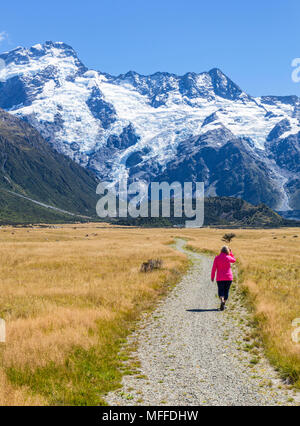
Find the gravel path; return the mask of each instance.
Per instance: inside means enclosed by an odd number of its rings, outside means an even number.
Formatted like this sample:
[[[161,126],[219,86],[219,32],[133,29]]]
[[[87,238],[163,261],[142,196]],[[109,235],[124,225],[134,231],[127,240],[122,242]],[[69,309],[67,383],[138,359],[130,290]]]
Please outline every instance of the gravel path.
[[[190,269],[181,281],[165,300],[161,301],[155,312],[142,320],[140,329],[129,338],[127,345],[136,344],[137,348],[132,357],[140,362],[139,373],[123,376],[122,389],[108,394],[106,400],[109,405],[188,405],[192,406],[207,405],[224,405],[228,406],[239,405],[299,405],[299,395],[282,383],[261,353],[261,349],[254,347],[251,338],[252,331],[247,311],[241,306],[237,292],[233,291],[231,302],[226,312],[218,312],[219,302],[216,292],[216,285],[211,283],[210,276],[212,260],[209,256],[184,251],[184,240],[177,240],[176,249],[186,252],[192,262]]]

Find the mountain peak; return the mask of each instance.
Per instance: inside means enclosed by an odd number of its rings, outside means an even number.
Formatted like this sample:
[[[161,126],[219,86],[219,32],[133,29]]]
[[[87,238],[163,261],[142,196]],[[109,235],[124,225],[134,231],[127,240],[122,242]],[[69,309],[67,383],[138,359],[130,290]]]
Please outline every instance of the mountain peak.
[[[87,69],[80,60],[72,47],[62,42],[45,41],[47,42],[35,44],[27,50],[25,47],[18,47],[8,52],[0,54],[0,58],[5,61],[6,65],[4,78],[7,80],[17,75],[30,75],[39,73],[39,79],[45,80],[51,78],[56,74],[61,76],[63,78],[72,78],[76,75],[81,74],[87,71]],[[39,83],[36,81],[35,86]],[[19,91],[24,89],[18,88]]]
[[[227,99],[234,100],[239,99],[243,92],[238,85],[237,85],[218,68],[212,68],[208,74],[210,75],[214,89],[215,94],[222,97]]]
[[[71,48],[72,50],[72,47],[63,42],[60,41],[54,42],[50,40],[46,41],[45,40],[44,46],[47,46],[59,48]]]
[[[220,68],[216,67],[212,68],[209,72],[210,75],[216,75],[223,76],[227,78],[227,77]]]
[[[73,48],[65,43],[61,42],[46,41],[44,44],[39,43],[34,45],[28,49],[24,48],[26,47],[19,46],[12,50],[11,51],[0,54],[0,57],[5,60],[7,65],[13,62],[19,64],[28,63],[31,59],[35,60],[47,55],[54,57],[73,57],[78,60],[77,54]]]
[[[37,44],[33,46],[29,49],[29,52],[30,56],[42,56],[46,54],[50,54],[53,56],[72,56],[76,58],[77,58],[77,54],[73,48],[69,45],[65,43],[61,42],[46,41],[45,43],[41,44]]]

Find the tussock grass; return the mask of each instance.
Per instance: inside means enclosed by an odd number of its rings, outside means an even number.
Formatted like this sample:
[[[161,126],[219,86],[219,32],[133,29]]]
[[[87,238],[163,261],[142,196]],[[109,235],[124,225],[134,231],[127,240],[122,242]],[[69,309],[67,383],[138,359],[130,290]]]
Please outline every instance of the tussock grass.
[[[106,392],[119,386],[121,375],[121,359],[118,354],[122,343],[141,313],[151,308],[159,297],[167,292],[185,270],[187,263],[186,258],[164,243],[171,238],[170,232],[101,227],[94,225],[67,226],[51,229],[18,229],[6,228],[0,230],[0,316],[7,321],[7,342],[0,347],[0,379],[7,380],[23,394],[22,398],[15,394],[2,401],[4,405],[18,403],[26,405],[41,403],[61,405],[95,405],[104,403],[103,396]],[[149,258],[160,258],[163,262],[163,267],[148,274],[140,273],[140,265]]]
[[[40,395],[33,395],[29,388],[24,386],[13,386],[7,377],[4,371],[0,369],[0,406],[43,406],[48,405],[48,401]]]
[[[188,265],[187,258],[168,245],[177,236],[185,239],[191,249],[204,251],[209,254],[217,253],[223,244],[222,238],[226,230],[210,229],[189,230],[185,229],[131,229],[92,224],[46,228],[0,228],[0,316],[7,321],[7,342],[0,345],[0,405],[93,405],[104,404],[104,393],[119,387],[122,375],[134,372],[135,367],[123,369],[122,361],[129,355],[120,350],[129,332],[133,330],[141,313],[152,309],[156,301],[174,285]],[[291,341],[292,320],[300,316],[300,239],[294,237],[298,230],[292,229],[276,230],[238,230],[231,246],[238,259],[239,279],[243,291],[255,314],[253,319],[254,333],[262,337],[268,356],[284,377],[290,377],[298,387],[300,382],[300,347]],[[163,267],[148,274],[140,273],[140,265],[150,259],[162,259]]]

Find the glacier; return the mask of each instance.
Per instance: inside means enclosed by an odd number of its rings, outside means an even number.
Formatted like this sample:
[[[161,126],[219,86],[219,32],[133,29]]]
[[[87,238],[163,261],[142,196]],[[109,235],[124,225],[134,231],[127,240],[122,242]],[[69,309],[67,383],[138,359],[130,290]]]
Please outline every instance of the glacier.
[[[224,129],[228,129],[228,140],[221,141],[215,137],[209,147],[219,152],[230,139],[239,140],[245,154],[264,162],[265,171],[260,167],[261,173],[278,195],[276,200],[268,203],[279,210],[287,210],[300,207],[298,198],[291,203],[287,185],[299,177],[299,170],[290,170],[278,165],[277,160],[282,154],[275,151],[279,140],[288,140],[294,153],[299,154],[299,99],[295,96],[280,97],[272,96],[253,97],[246,93],[217,68],[201,73],[188,73],[183,76],[159,72],[145,77],[133,71],[115,77],[100,71],[87,69],[78,57],[73,48],[62,42],[49,42],[38,44],[28,49],[20,47],[0,55],[7,65],[1,70],[0,87],[0,107],[29,122],[60,152],[70,157],[83,166],[94,170],[100,178],[115,180],[141,176],[144,164],[147,170],[159,171],[158,176],[163,174],[169,165],[174,163],[185,142],[196,136],[217,135]],[[247,196],[244,190],[231,191],[228,196],[243,196],[246,200],[268,202],[268,198]],[[269,134],[282,122],[288,123],[281,134],[268,142]],[[207,178],[206,187],[208,194],[218,194],[216,183]],[[203,167],[212,168],[206,163]],[[207,176],[213,174],[207,170]],[[128,167],[133,162],[135,167]]]

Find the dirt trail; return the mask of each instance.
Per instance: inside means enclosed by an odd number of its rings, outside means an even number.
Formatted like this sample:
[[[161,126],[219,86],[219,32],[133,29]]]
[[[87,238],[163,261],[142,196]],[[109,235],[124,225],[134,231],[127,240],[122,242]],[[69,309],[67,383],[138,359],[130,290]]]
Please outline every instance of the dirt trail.
[[[296,405],[291,399],[295,395],[283,385],[277,375],[260,352],[246,352],[245,347],[250,343],[243,339],[252,332],[248,324],[248,313],[239,305],[238,296],[234,295],[228,309],[224,313],[218,310],[219,302],[216,295],[216,285],[211,283],[210,278],[212,258],[185,250],[185,241],[177,239],[176,248],[188,255],[192,262],[190,269],[173,291],[159,305],[155,312],[143,320],[139,331],[130,337],[128,344],[137,343],[137,350],[133,355],[141,362],[140,375],[124,376],[122,390],[108,394],[106,400],[109,405],[227,405],[274,405],[283,404]]]

